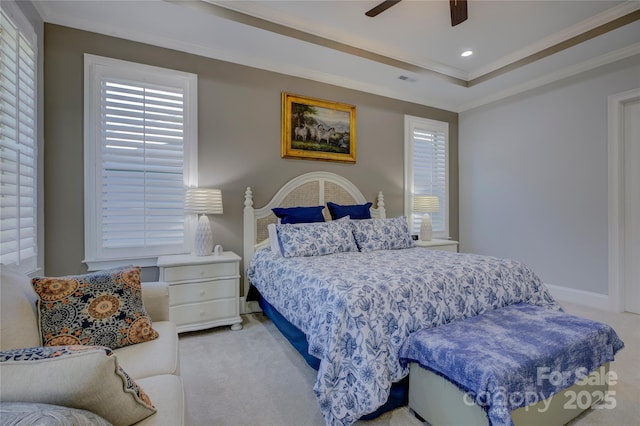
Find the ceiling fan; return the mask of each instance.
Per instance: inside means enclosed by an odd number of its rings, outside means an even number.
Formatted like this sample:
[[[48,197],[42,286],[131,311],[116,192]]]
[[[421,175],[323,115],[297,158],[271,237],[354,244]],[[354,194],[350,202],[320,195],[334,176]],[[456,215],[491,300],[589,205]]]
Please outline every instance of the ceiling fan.
[[[463,22],[468,19],[467,6],[467,0],[449,0],[450,5],[451,25],[455,26]],[[374,17],[400,2],[402,0],[385,0],[365,13],[365,16]]]

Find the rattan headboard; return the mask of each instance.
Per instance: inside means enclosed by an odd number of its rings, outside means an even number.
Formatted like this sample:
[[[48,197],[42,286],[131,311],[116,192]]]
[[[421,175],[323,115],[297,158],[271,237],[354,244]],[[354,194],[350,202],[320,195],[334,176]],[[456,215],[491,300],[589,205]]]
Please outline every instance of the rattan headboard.
[[[325,205],[328,200],[341,205],[363,204],[368,201],[357,187],[347,179],[339,175],[328,172],[311,172],[299,176],[287,182],[265,206],[257,209],[253,209],[253,192],[249,186],[245,192],[244,213],[244,251],[245,279],[244,288],[246,297],[249,288],[249,284],[246,279],[246,271],[255,250],[256,244],[268,239],[267,225],[271,223],[276,223],[277,219],[271,210],[275,207],[312,206]],[[380,192],[377,196],[374,205],[370,210],[372,218],[382,218],[386,217],[383,194]],[[326,220],[331,220],[326,207],[324,213]]]

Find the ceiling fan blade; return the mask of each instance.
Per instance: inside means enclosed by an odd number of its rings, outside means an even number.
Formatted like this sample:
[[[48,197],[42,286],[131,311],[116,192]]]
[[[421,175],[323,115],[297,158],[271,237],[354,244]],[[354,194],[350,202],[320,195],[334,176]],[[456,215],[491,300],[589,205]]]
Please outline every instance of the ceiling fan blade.
[[[391,7],[400,2],[402,0],[386,0],[376,6],[365,13],[366,16],[370,17],[374,17]]]
[[[451,24],[453,27],[467,20],[468,16],[467,5],[467,0],[450,0]]]

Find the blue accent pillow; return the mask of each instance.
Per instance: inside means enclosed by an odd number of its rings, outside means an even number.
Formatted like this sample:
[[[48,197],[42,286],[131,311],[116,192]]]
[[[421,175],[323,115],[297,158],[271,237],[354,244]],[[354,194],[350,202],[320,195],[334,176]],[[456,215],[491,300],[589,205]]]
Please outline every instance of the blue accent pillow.
[[[370,209],[373,203],[369,202],[364,204],[352,205],[339,205],[331,202],[327,202],[327,206],[329,210],[331,216],[333,220],[348,216],[352,219],[370,219],[371,217]]]
[[[311,207],[302,207],[280,208],[273,208],[272,210],[277,217],[280,218],[280,223],[285,224],[306,223],[321,222],[325,221],[322,211],[325,206],[315,206]]]

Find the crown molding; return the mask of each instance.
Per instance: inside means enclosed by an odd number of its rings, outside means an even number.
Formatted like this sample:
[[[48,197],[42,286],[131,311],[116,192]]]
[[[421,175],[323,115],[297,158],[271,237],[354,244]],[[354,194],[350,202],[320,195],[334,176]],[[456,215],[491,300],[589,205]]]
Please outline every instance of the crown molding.
[[[490,96],[478,99],[460,106],[457,112],[463,112],[525,92],[557,81],[574,76],[617,61],[638,55],[640,55],[640,42],[599,56],[580,63],[569,66],[552,73],[547,74],[539,78],[509,88],[495,93]]]
[[[497,70],[510,66],[515,63],[537,56],[541,52],[562,44],[568,40],[576,38],[597,28],[624,17],[636,11],[640,10],[640,1],[627,1],[579,23],[549,36],[498,60],[486,66],[469,73],[466,79],[471,82],[472,81],[493,73]]]

